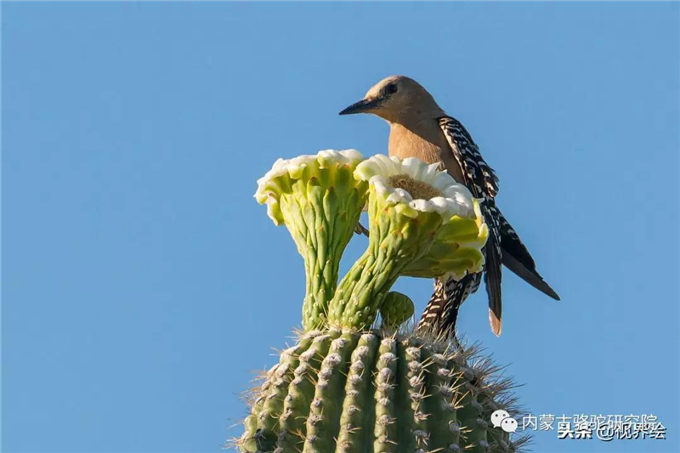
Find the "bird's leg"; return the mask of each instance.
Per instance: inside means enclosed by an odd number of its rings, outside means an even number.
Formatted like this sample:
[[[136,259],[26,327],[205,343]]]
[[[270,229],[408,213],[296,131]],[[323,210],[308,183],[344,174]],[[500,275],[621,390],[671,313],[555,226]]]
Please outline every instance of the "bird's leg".
[[[459,309],[463,302],[465,298],[455,301],[450,318],[451,318],[451,323],[449,329],[451,339],[453,343],[458,350],[463,351],[464,349],[462,345],[458,339],[456,326],[457,322],[457,318],[459,313]]]

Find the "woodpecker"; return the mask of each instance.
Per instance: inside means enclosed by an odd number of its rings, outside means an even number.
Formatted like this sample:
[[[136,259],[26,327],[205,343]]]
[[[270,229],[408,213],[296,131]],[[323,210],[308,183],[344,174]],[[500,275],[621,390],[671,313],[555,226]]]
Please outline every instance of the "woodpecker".
[[[543,279],[536,269],[535,262],[515,231],[496,205],[495,198],[499,190],[497,177],[493,169],[486,163],[469,133],[459,121],[445,113],[438,105],[430,93],[412,78],[396,75],[385,78],[369,89],[364,98],[341,111],[340,115],[363,113],[375,114],[388,122],[390,129],[388,148],[389,155],[401,158],[416,157],[427,163],[438,163],[458,182],[464,184],[479,201],[482,214],[489,229],[489,237],[484,248],[485,262],[483,272],[467,275],[457,281],[453,279],[435,279],[434,291],[418,323],[418,331],[429,331],[439,335],[455,335],[455,325],[459,308],[465,299],[479,288],[483,274],[488,295],[489,315],[490,326],[495,335],[499,336],[502,330],[501,265],[505,266],[532,286],[554,299],[559,301],[559,296]]]

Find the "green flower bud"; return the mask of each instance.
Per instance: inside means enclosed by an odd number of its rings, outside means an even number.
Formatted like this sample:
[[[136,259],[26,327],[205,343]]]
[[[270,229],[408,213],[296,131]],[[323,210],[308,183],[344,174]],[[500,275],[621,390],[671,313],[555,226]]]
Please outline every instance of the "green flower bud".
[[[410,298],[402,293],[392,291],[387,293],[380,309],[380,314],[382,318],[382,327],[389,329],[396,329],[403,323],[413,316],[414,310],[414,305]]]

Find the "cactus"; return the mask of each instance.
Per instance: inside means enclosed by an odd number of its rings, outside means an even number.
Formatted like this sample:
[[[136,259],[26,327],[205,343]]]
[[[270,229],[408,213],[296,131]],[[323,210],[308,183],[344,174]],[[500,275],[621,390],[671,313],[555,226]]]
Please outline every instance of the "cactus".
[[[307,283],[302,315],[303,329],[295,345],[281,352],[279,363],[269,370],[253,393],[250,415],[244,420],[245,432],[235,443],[242,452],[346,452],[515,452],[524,439],[512,441],[507,433],[490,425],[491,412],[500,408],[516,413],[506,392],[510,382],[491,377],[496,369],[488,359],[480,359],[473,348],[411,331],[406,325],[414,310],[409,297],[389,289],[400,275],[459,278],[470,272],[477,272],[484,266],[481,251],[488,234],[477,203],[465,187],[454,182],[448,174],[414,159],[401,160],[378,155],[366,160],[356,151],[328,151],[276,163],[271,171],[258,181],[257,201],[268,204],[268,213],[277,225],[286,224],[305,262]],[[368,205],[370,233],[367,250],[338,283],[338,263],[364,206]],[[379,328],[375,322],[379,313],[382,320]]]

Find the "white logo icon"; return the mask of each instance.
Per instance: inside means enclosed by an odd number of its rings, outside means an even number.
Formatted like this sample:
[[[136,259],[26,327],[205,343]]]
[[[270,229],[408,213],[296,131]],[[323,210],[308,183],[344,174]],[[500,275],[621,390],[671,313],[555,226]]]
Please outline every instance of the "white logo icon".
[[[509,434],[516,431],[518,424],[516,420],[510,417],[510,414],[504,410],[500,409],[493,412],[491,416],[491,420],[493,427],[499,427]]]
[[[503,419],[501,423],[501,427],[504,431],[508,433],[512,433],[516,431],[518,424],[516,420],[510,417],[506,417],[508,418]]]
[[[491,416],[491,420],[493,427],[500,427],[503,419],[508,418],[510,417],[509,413],[504,410],[500,409],[495,411],[494,411]]]

